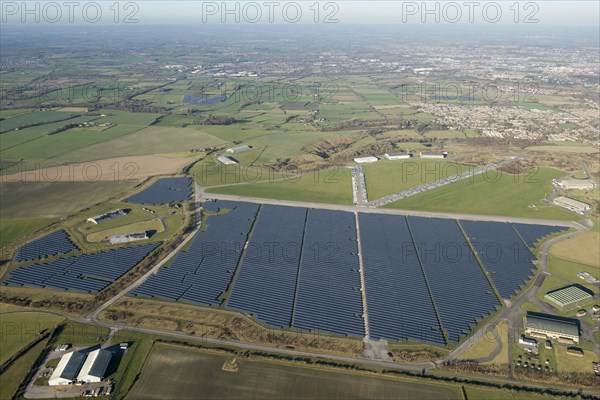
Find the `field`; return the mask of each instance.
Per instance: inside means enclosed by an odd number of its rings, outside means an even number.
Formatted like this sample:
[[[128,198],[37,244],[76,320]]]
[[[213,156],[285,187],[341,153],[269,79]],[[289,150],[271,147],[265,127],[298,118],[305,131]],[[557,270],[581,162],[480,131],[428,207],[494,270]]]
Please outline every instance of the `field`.
[[[60,160],[72,162],[82,162],[107,158],[157,154],[162,153],[172,153],[189,151],[191,149],[200,149],[225,144],[223,140],[209,134],[190,128],[157,127],[151,126],[134,133],[126,135],[116,139],[92,145],[74,152],[64,154]]]
[[[46,169],[39,169],[2,175],[2,183],[26,181],[30,182],[75,182],[108,181],[142,180],[152,176],[173,174],[178,172],[186,165],[192,162],[194,158],[163,155],[145,155],[136,156],[109,158],[91,162],[57,166],[52,166]]]
[[[205,192],[251,197],[298,201],[351,205],[353,201],[351,181],[351,170],[346,168],[341,168],[322,172],[317,175],[310,173],[294,179],[286,181],[275,181],[262,183],[244,184],[209,188]]]
[[[0,376],[0,387],[2,388],[0,391],[0,400],[10,400],[16,392],[20,384],[25,378],[31,366],[39,356],[46,345],[46,341],[42,341],[36,345],[16,361],[5,371]]]
[[[460,359],[470,360],[474,360],[491,356],[497,345],[497,343],[491,332],[485,335],[467,349],[460,357]],[[508,325],[507,321],[502,321],[498,326],[494,328],[501,340],[502,349],[497,355],[490,360],[485,362],[491,364],[508,364]]]
[[[64,318],[57,316],[40,313],[15,313],[1,316],[0,327],[0,340],[2,344],[2,350],[0,353],[0,364],[5,362],[22,348],[33,341],[43,330],[56,326]]]
[[[91,346],[105,341],[109,334],[109,329],[86,324],[76,323],[78,322],[69,321],[62,325],[61,326],[61,330],[57,337],[53,341],[54,344],[70,344],[75,347],[80,346]]]
[[[313,398],[341,399],[352,398],[396,398],[400,392],[404,398],[421,398],[452,399],[458,398],[458,394],[449,389],[437,386],[405,382],[392,379],[376,378],[368,375],[352,374],[259,361],[242,360],[238,372],[227,372],[220,369],[228,357],[205,352],[170,346],[155,346],[144,368],[140,379],[128,397],[132,400],[141,399],[145,400],[171,398],[183,399],[196,399],[200,392],[204,399],[238,398],[251,399],[271,399],[292,398],[296,399]],[[165,370],[169,371],[170,377],[167,381],[163,379]]]
[[[598,245],[600,242],[600,232],[597,230],[583,233],[573,238],[570,238],[559,242],[552,246],[550,253],[555,256],[563,259],[589,265],[591,267],[588,272],[594,275],[600,280],[600,275],[596,272],[600,266],[600,246]]]
[[[400,160],[398,161],[383,161],[371,164],[364,167],[366,184],[369,200],[371,201],[417,186],[428,183],[454,175],[468,170],[464,164],[458,164],[450,161],[430,160]]]
[[[478,175],[473,178],[451,184],[419,194],[391,204],[385,207],[412,210],[448,212],[474,214],[508,216],[546,219],[567,220],[578,220],[575,214],[541,202],[551,191],[552,179],[566,175],[559,170],[548,168],[540,168],[534,176],[514,175],[503,173],[497,179],[495,173],[490,173],[488,179],[482,175]]]
[[[592,372],[592,362],[597,362],[598,358],[594,352],[589,350],[584,351],[584,356],[582,357],[571,355],[566,353],[567,348],[564,346],[556,346],[555,350],[555,354],[557,361],[557,369],[560,371],[583,372],[581,371]]]
[[[39,218],[62,217],[76,212],[82,209],[102,202],[127,191],[135,186],[137,182],[124,182],[82,182],[34,183],[30,182],[22,183],[5,183],[0,186],[0,195],[2,199],[2,208],[0,215],[3,219],[8,218],[12,219],[17,218]]]

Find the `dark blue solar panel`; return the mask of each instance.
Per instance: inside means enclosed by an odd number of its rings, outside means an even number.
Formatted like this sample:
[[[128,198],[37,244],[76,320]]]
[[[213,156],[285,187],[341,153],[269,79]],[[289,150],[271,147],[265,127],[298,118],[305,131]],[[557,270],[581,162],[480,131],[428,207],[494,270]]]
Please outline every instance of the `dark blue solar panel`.
[[[569,230],[565,227],[556,226],[534,225],[514,223],[513,222],[513,226],[517,231],[526,243],[528,247],[533,248],[535,247],[535,243],[540,239],[548,235]]]
[[[54,256],[60,254],[65,254],[78,249],[71,241],[67,233],[63,230],[58,230],[26,244],[18,249],[15,256],[15,261],[19,262],[23,261],[39,259]]]
[[[472,327],[482,318],[494,312],[500,303],[482,270],[469,247],[458,225],[457,221],[444,219],[413,217],[407,217],[408,223],[428,281],[430,289],[444,329],[447,331],[449,341],[458,342],[462,336],[468,335]]]
[[[516,294],[521,288],[535,274],[535,266],[532,262],[535,258],[509,223],[489,222],[460,221],[472,244],[502,297],[509,298]]]
[[[228,213],[208,217],[205,222],[207,228],[196,235],[189,249],[178,254],[173,262],[168,268],[163,268],[130,294],[137,296],[163,298],[203,305],[218,305],[222,303],[221,294],[226,291],[236,268],[248,234],[251,228],[258,210],[258,205],[249,203],[228,203],[228,207],[220,207],[230,209]]]
[[[46,287],[63,290],[73,290],[85,292],[97,292],[103,289],[111,283],[118,279],[145,258],[147,254],[156,248],[158,243],[139,246],[119,248],[98,253],[88,254],[59,259],[46,264],[35,264],[10,271],[7,278],[2,283],[6,285],[41,287]]]
[[[318,331],[347,335],[364,336],[364,325],[360,286],[360,279],[355,220],[354,214],[347,212],[311,209],[308,213],[302,250],[297,292],[293,317],[293,327],[305,330]]]
[[[398,340],[415,340],[428,342],[439,345],[445,344],[441,329],[408,228],[405,217],[376,214],[359,214],[359,221],[361,236],[361,245],[365,278],[365,289],[371,337]]]
[[[186,201],[190,198],[192,193],[191,188],[191,179],[188,177],[179,177],[175,178],[160,178],[150,186],[142,191],[126,199],[125,202],[141,204],[163,204]]]
[[[269,325],[277,327],[290,327],[303,235],[307,209],[300,208],[263,205],[256,223],[234,286],[227,303],[228,307],[252,314],[258,319]]]

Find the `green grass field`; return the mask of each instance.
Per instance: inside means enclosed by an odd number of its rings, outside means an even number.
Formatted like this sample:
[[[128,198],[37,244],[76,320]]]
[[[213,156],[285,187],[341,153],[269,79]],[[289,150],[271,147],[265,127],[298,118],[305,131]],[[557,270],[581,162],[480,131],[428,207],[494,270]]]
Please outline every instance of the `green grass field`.
[[[466,165],[444,160],[424,160],[418,159],[410,160],[383,161],[367,165],[364,168],[368,195],[370,201],[378,199],[404,190],[451,176],[469,170]]]
[[[18,389],[20,384],[25,378],[29,370],[35,361],[39,356],[46,345],[46,341],[42,341],[36,345],[25,354],[17,360],[6,370],[0,375],[0,400],[11,400]]]
[[[281,363],[274,363],[259,361],[241,361],[238,372],[226,372],[221,369],[227,357],[207,352],[171,346],[160,345],[154,348],[143,371],[140,379],[128,397],[132,400],[142,399],[147,400],[155,399],[176,398],[181,400],[198,398],[200,392],[204,399],[242,398],[247,399],[275,399],[288,398],[301,399],[318,398],[322,399],[373,398],[398,398],[400,392],[404,398],[458,399],[458,393],[446,387],[402,381],[365,375],[299,367]],[[169,380],[162,379],[165,369],[169,370]]]
[[[19,182],[17,183],[5,183],[0,186],[0,196],[2,200],[2,208],[0,212],[0,219],[33,219],[59,217],[72,214],[80,210],[94,205],[132,189],[137,182],[61,182],[51,183]]]
[[[483,174],[475,176],[472,181],[468,179],[425,192],[391,204],[385,207],[411,210],[449,212],[474,214],[508,216],[563,220],[579,220],[577,214],[549,205],[543,204],[542,199],[551,192],[552,179],[564,176],[564,172],[549,168],[541,168],[534,176],[514,175],[503,173],[500,176],[491,171],[486,179]]]
[[[8,244],[33,233],[51,224],[56,221],[56,218],[52,218],[12,219],[0,218],[0,248],[1,248]]]
[[[251,197],[310,202],[350,205],[353,203],[353,199],[351,181],[351,170],[346,168],[337,168],[329,171],[321,171],[318,175],[315,173],[311,173],[286,181],[276,181],[261,183],[243,184],[210,188],[206,190],[209,193],[216,193]]]
[[[75,347],[80,346],[90,346],[98,344],[106,340],[109,334],[109,329],[107,328],[70,321],[65,322],[67,323],[62,324],[60,333],[55,337],[52,343],[53,345],[70,344]]]
[[[44,329],[53,328],[64,319],[58,316],[40,313],[16,313],[12,314],[0,315],[0,341],[2,345],[0,353],[0,365],[6,361],[25,346],[33,341]]]
[[[85,161],[115,157],[179,152],[194,149],[216,146],[226,143],[222,140],[209,134],[190,128],[159,127],[151,126],[136,132],[80,149],[75,152],[66,153],[59,158],[70,161]]]

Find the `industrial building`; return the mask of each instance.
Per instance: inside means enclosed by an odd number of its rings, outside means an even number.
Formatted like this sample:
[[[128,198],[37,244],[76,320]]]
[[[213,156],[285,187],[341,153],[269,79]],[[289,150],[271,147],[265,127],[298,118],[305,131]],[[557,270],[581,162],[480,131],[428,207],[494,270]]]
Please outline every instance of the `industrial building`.
[[[553,202],[559,206],[578,213],[582,214],[586,211],[590,211],[590,205],[586,203],[563,196],[558,196],[560,197],[555,198]]]
[[[110,220],[117,217],[126,215],[127,213],[125,210],[121,209],[117,209],[105,213],[100,215],[94,216],[87,219],[86,222],[94,224],[99,224]]]
[[[564,189],[580,189],[587,190],[595,188],[595,183],[589,179],[562,179],[560,180],[555,180],[554,183],[558,186]]]
[[[66,385],[74,383],[81,368],[86,358],[84,353],[77,351],[73,351],[62,356],[57,366],[54,370],[48,382],[50,386]]]
[[[407,159],[412,157],[412,155],[411,153],[399,152],[401,153],[397,153],[387,154],[389,153],[384,154],[384,157],[388,160],[394,160]]]
[[[242,146],[240,146],[232,148],[226,150],[227,153],[235,154],[240,153],[251,150],[251,147],[246,145]]]
[[[144,240],[149,238],[145,230],[140,232],[134,232],[116,235],[109,236],[108,239],[111,244],[116,244],[127,243],[137,241]]]
[[[107,369],[113,354],[110,351],[102,349],[98,349],[89,353],[77,377],[77,381],[85,383],[101,382]]]
[[[219,161],[223,164],[226,165],[234,165],[238,163],[237,161],[232,158],[228,156],[220,156],[216,158]]]
[[[79,382],[85,383],[96,382],[101,382],[110,362],[112,355],[110,351],[99,348],[90,352],[80,351],[74,351],[63,355],[47,383],[51,386],[67,385]]]
[[[555,339],[562,343],[572,344],[573,343],[579,343],[579,325],[577,320],[559,317],[547,314],[533,312],[529,311],[525,318],[525,333],[531,336],[546,339]]]
[[[439,159],[443,159],[447,157],[448,156],[448,152],[437,153],[421,152],[420,153],[420,158]]]
[[[593,295],[579,285],[572,285],[551,291],[545,294],[544,299],[553,306],[562,311],[568,311],[577,308],[579,308],[592,302]]]
[[[354,158],[354,162],[361,164],[366,163],[372,163],[378,161],[378,158],[373,156],[366,156],[368,157],[364,157]]]

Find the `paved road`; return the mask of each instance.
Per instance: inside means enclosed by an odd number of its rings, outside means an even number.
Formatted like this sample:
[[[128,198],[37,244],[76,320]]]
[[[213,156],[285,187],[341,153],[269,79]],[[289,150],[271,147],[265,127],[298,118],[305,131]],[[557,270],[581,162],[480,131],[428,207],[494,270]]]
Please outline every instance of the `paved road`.
[[[308,202],[302,202],[286,200],[270,199],[241,196],[209,193],[203,193],[204,200],[224,200],[276,205],[333,210],[338,210],[352,212],[374,213],[392,215],[420,216],[426,217],[480,221],[511,222],[518,223],[568,227],[578,229],[583,226],[578,222],[527,218],[468,214],[460,213],[430,212],[396,209],[379,208],[329,204]]]

